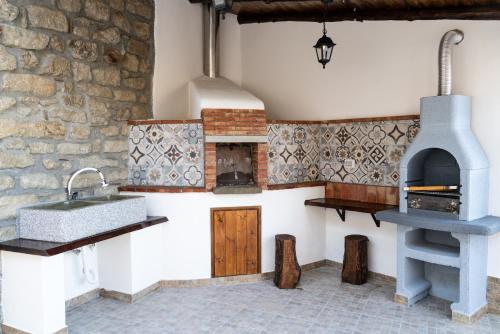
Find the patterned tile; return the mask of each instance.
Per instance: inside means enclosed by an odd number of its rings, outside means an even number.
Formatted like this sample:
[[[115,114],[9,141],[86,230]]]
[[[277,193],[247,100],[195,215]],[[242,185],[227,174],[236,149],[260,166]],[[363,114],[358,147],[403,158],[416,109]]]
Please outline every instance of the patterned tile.
[[[396,121],[370,122],[313,125],[303,124],[268,124],[269,152],[269,159],[268,180],[269,184],[282,184],[317,180],[378,185],[397,186],[399,182],[399,161],[418,132],[419,124],[417,120]]]
[[[369,122],[313,125],[309,124],[271,124],[267,125],[268,137],[268,184],[285,184],[320,180],[377,185],[394,186],[399,185],[399,161],[419,131],[419,120],[403,120],[399,121]],[[139,185],[193,186],[200,187],[204,185],[203,129],[201,124],[163,124],[131,126],[129,137],[129,183]]]
[[[399,182],[399,163],[407,148],[418,132],[419,124],[418,120],[403,120],[401,121],[391,121],[335,124],[324,124],[320,126],[320,150],[319,171],[320,179],[328,181],[389,186],[397,186]]]
[[[271,124],[267,126],[269,143],[268,148],[268,184],[283,184],[310,181],[315,181],[319,179],[320,143],[322,137],[333,138],[333,135],[325,134],[320,134],[320,125],[296,124]]]
[[[204,184],[204,156],[203,133],[202,124],[168,124],[138,125],[130,126],[129,133],[129,183],[136,185],[190,186],[201,188]]]

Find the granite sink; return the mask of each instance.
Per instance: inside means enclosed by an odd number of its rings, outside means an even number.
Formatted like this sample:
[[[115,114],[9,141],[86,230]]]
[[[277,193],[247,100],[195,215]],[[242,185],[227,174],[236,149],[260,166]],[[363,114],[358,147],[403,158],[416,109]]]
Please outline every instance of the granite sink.
[[[20,238],[56,242],[68,242],[105,232],[138,222],[146,220],[147,216],[145,198],[141,196],[108,195],[107,196],[87,198],[82,200],[67,201],[45,204],[19,209],[18,219],[20,232]]]

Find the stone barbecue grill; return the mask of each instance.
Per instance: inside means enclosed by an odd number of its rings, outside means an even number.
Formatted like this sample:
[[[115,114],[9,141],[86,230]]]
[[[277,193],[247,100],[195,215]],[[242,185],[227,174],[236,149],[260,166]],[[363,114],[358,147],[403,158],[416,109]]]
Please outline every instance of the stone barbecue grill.
[[[440,95],[421,98],[421,130],[401,160],[400,169],[400,210],[381,211],[377,215],[378,219],[397,224],[397,287],[395,297],[396,302],[411,305],[430,295],[451,301],[452,319],[459,322],[471,323],[487,311],[487,264],[488,236],[500,231],[500,218],[488,216],[489,178],[489,165],[487,157],[471,129],[471,97],[451,94],[451,45],[460,43],[463,38],[462,32],[454,30],[444,35],[440,46]],[[455,189],[443,191],[428,191],[418,187],[451,186]]]
[[[483,150],[472,131],[470,126],[471,112],[471,98],[466,96],[452,95],[423,98],[421,102],[421,129],[420,133],[402,158],[400,168],[401,175],[400,182],[400,210],[405,213],[412,209],[420,209],[417,204],[408,202],[409,194],[404,190],[404,186],[421,185],[430,186],[434,185],[457,186],[459,190],[441,193],[434,193],[430,195],[439,197],[446,196],[456,199],[457,206],[450,205],[448,212],[452,215],[458,215],[459,220],[473,220],[482,218],[488,214],[489,162]]]

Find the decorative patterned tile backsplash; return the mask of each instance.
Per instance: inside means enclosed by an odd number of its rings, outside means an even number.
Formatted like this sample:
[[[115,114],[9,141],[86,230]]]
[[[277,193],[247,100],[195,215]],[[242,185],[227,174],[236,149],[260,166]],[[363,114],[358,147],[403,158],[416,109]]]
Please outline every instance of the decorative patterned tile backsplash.
[[[418,132],[419,120],[399,120],[393,121],[316,124],[272,124],[268,125],[269,147],[269,184],[282,184],[318,180],[388,186],[397,186],[399,182],[399,162],[407,147],[415,137]]]
[[[151,185],[174,186],[204,187],[204,156],[203,131],[202,124],[193,123],[191,124],[163,124],[135,125],[129,126],[129,185]]]
[[[310,181],[327,181],[389,186],[397,186],[399,182],[399,162],[407,147],[415,137],[419,129],[419,119],[409,120],[367,122],[309,124],[268,124],[268,185],[296,183]],[[153,185],[199,187],[204,187],[204,144],[203,127],[201,123],[188,124],[163,124],[133,125],[129,127],[129,185]]]
[[[317,181],[319,177],[320,157],[320,124],[268,124],[268,184],[285,184],[310,181]]]

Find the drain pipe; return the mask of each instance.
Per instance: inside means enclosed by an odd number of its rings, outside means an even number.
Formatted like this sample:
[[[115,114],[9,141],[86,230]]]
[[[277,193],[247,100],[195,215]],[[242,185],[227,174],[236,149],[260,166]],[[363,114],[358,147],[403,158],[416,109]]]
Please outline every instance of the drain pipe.
[[[203,64],[204,74],[211,78],[216,78],[219,74],[219,56],[218,39],[220,19],[220,13],[216,8],[216,3],[212,2],[203,4]]]
[[[464,35],[462,31],[456,29],[446,32],[441,39],[439,50],[439,84],[438,95],[451,95],[452,91],[452,51],[453,45],[458,45],[464,39]]]

